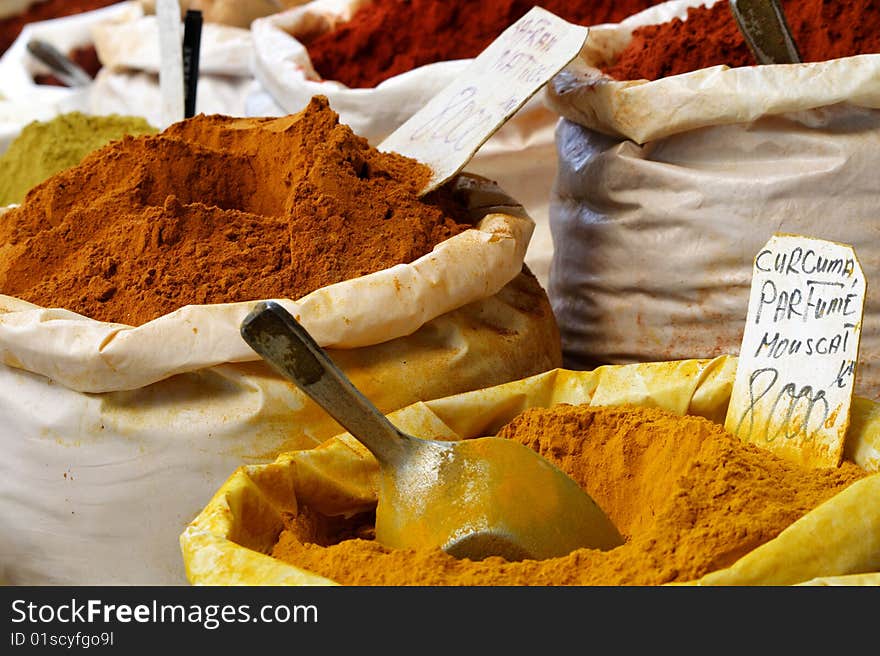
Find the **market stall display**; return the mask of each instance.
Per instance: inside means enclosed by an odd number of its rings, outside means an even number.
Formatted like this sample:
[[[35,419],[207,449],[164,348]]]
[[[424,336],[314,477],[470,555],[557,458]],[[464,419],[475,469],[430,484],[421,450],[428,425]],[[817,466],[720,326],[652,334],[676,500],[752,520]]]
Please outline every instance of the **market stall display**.
[[[784,3],[788,20],[806,63],[787,65],[745,65],[751,56],[726,2],[671,2],[658,5],[614,25],[595,27],[581,56],[549,85],[548,103],[564,118],[556,130],[560,163],[553,193],[550,222],[556,245],[548,290],[561,328],[567,367],[590,368],[601,364],[706,357],[738,352],[745,318],[752,259],[773,232],[804,234],[853,245],[869,280],[876,278],[880,263],[874,232],[876,189],[874,178],[880,122],[879,54],[860,54],[873,49],[860,27],[880,15],[878,3],[852,3],[838,10],[812,0]],[[874,399],[880,395],[877,362],[878,348],[877,297],[869,293],[862,336],[862,359],[855,393]],[[821,25],[841,33],[832,46]]]
[[[715,0],[527,1],[515,0],[186,0],[121,2],[0,0],[0,521],[0,580],[4,585],[585,586],[880,586],[880,306],[873,289],[880,276],[880,251],[873,240],[880,145],[880,1],[780,0],[797,49],[798,63],[780,65],[758,59],[732,3]],[[605,543],[557,546],[561,536],[514,552],[494,540],[460,551],[461,517],[517,532],[550,526],[504,522],[524,518],[538,497],[552,506],[551,484],[524,496],[515,451],[602,514]],[[382,430],[441,457],[401,465],[352,427],[366,425],[313,391],[328,376],[345,383]],[[276,334],[255,341],[250,321],[268,308],[289,319],[313,360]],[[84,66],[80,82],[45,64],[37,40]],[[388,522],[393,490],[413,522]],[[446,476],[460,452],[469,457],[462,477]],[[761,246],[775,266],[759,267]]]
[[[754,445],[746,445],[724,431],[717,419],[724,415],[737,360],[724,356],[715,359],[601,367],[591,372],[556,370],[525,379],[405,408],[389,416],[401,429],[440,439],[458,439],[497,434],[532,447],[569,473],[595,498],[626,537],[626,544],[607,551],[580,549],[560,558],[508,562],[497,557],[480,561],[460,560],[438,550],[392,550],[376,543],[373,534],[376,461],[347,434],[340,435],[311,450],[285,453],[272,464],[238,468],[181,536],[182,553],[191,583],[263,585],[522,585],[799,584],[817,577],[880,573],[880,513],[871,500],[880,485],[876,404],[858,398],[847,440],[847,461],[839,468],[813,469],[783,460]],[[865,447],[874,452],[871,460],[852,461],[853,454]],[[814,526],[834,522],[835,531],[816,531]]]

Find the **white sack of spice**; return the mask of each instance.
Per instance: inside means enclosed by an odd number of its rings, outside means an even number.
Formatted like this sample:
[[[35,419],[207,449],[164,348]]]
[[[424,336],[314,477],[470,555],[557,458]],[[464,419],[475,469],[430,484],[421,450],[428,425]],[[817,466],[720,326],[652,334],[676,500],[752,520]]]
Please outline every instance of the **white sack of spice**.
[[[877,240],[877,171],[880,159],[880,54],[785,66],[713,67],[651,81],[617,81],[603,75],[598,67],[624,49],[634,28],[684,17],[689,6],[715,3],[676,0],[652,7],[616,25],[594,27],[581,57],[548,84],[548,103],[564,118],[556,132],[560,162],[550,210],[550,224],[556,243],[548,290],[560,327],[567,366],[590,369],[598,364],[670,360],[738,353],[746,315],[753,257],[773,232],[796,233],[853,244],[868,280],[880,280],[880,245]],[[855,393],[875,400],[880,398],[880,296],[868,294],[861,341],[861,361]]]
[[[339,426],[290,382],[274,373],[240,337],[239,326],[254,302],[188,306],[138,327],[96,321],[63,309],[43,308],[0,294],[0,495],[0,579],[13,584],[186,584],[177,537],[231,471],[242,464],[269,462],[282,450],[313,447],[339,431]],[[295,302],[281,299],[367,396],[386,412],[417,402],[517,379],[561,365],[559,334],[545,293],[534,278],[520,271],[533,224],[521,208],[484,181],[462,180],[475,218],[483,217],[476,227],[454,236],[414,262],[321,288]]]

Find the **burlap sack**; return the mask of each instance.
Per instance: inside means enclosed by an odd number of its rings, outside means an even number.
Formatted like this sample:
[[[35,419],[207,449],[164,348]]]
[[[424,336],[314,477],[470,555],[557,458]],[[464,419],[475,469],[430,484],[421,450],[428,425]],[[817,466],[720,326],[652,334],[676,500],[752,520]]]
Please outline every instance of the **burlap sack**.
[[[371,89],[352,89],[335,80],[320,80],[313,67],[306,48],[298,37],[323,33],[349,17],[370,0],[315,0],[284,12],[258,19],[252,23],[255,53],[253,72],[261,88],[251,99],[249,115],[276,115],[299,112],[315,94],[326,95],[341,120],[375,145],[395,130],[465,69],[470,60],[445,61],[419,67],[388,79]],[[514,193],[535,221],[536,228],[525,262],[543,284],[547,284],[552,251],[548,220],[550,191],[556,166],[553,130],[558,117],[544,106],[541,94],[537,94],[511,119],[482,146],[465,169],[496,181],[508,192]]]
[[[180,542],[189,582],[200,585],[333,585],[332,581],[267,556],[282,529],[281,514],[305,505],[325,514],[353,514],[375,507],[377,464],[371,454],[348,434],[339,434],[313,450],[284,453],[272,464],[239,467],[181,534]],[[720,423],[724,420],[736,367],[736,358],[724,355],[714,359],[605,366],[586,372],[558,369],[504,384],[409,406],[390,414],[390,419],[403,430],[414,434],[463,439],[493,434],[528,407],[548,407],[560,403],[610,405],[627,403],[662,408],[681,414],[699,415]],[[770,542],[743,557],[732,568],[712,573],[693,584],[790,585],[827,577],[872,573],[873,578],[880,575],[880,507],[874,501],[880,492],[880,475],[875,474],[853,485],[803,517]],[[880,472],[880,405],[864,399],[855,399],[846,445],[846,457],[872,472]]]
[[[566,367],[591,368],[599,364],[665,360],[738,353],[746,315],[753,257],[774,232],[794,233],[852,244],[868,279],[868,296],[861,339],[861,364],[856,393],[875,400],[880,398],[880,297],[870,291],[880,280],[880,247],[876,239],[877,173],[880,157],[880,54],[787,66],[714,67],[652,81],[616,81],[602,75],[594,65],[612,58],[626,46],[634,27],[686,16],[686,7],[703,3],[677,0],[653,7],[616,25],[594,27],[580,58],[548,84],[548,102],[564,119],[557,128],[559,166],[549,217],[555,248],[548,290],[562,333]]]
[[[239,324],[255,303],[189,306],[137,328],[95,321],[62,309],[43,308],[0,295],[0,439],[4,456],[0,470],[0,577],[14,584],[179,584],[186,581],[176,544],[180,531],[237,465],[271,461],[282,450],[311,448],[342,429],[288,381],[274,374],[240,337]],[[317,290],[298,300],[280,299],[361,389],[386,413],[412,403],[511,380],[560,366],[562,347],[546,294],[521,263],[533,225],[522,209],[483,180],[464,180],[478,226],[446,241],[416,261]]]

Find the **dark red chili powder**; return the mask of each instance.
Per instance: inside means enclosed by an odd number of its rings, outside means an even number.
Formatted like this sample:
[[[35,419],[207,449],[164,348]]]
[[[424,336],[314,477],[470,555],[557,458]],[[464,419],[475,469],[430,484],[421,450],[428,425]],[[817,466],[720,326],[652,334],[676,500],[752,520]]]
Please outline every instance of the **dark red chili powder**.
[[[314,68],[323,79],[339,81],[352,88],[370,88],[391,77],[429,63],[475,57],[508,27],[537,5],[573,23],[587,25],[615,22],[658,3],[654,0],[545,0],[541,2],[513,0],[376,0],[357,11],[351,20],[306,42]]]
[[[632,41],[613,63],[603,68],[603,72],[618,80],[657,79],[722,64],[732,67],[752,66],[756,63],[737,26],[728,2],[721,1],[710,7],[689,8],[686,20],[674,19],[662,24],[642,27],[634,31]],[[782,0],[782,7],[803,62],[815,62],[856,55],[880,52],[880,0]]]
[[[120,0],[42,0],[31,5],[24,11],[15,15],[0,19],[0,56],[10,47],[26,24],[36,22],[78,14],[115,4]]]

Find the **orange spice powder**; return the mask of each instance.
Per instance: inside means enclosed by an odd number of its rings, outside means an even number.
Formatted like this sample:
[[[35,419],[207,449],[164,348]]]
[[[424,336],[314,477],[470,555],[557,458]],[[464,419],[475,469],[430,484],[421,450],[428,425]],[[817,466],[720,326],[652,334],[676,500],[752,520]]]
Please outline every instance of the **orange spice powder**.
[[[324,517],[305,508],[296,516],[288,517],[272,556],[345,585],[653,585],[688,581],[733,564],[738,558],[770,540],[797,519],[868,473],[849,461],[837,468],[811,469],[787,462],[770,452],[737,440],[719,425],[700,417],[676,415],[663,410],[631,406],[596,407],[564,405],[526,410],[501,430],[499,436],[525,443],[570,475],[599,503],[627,540],[624,545],[608,551],[581,549],[562,557],[539,561],[508,562],[495,556],[478,562],[457,559],[439,550],[391,550],[372,540],[372,516],[368,513],[348,519]]]

